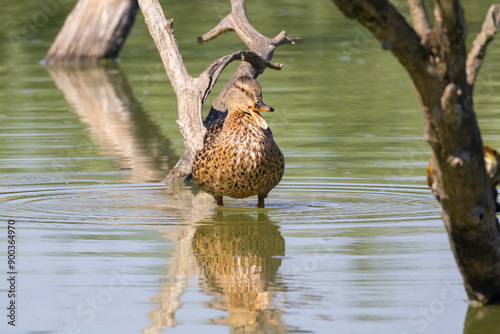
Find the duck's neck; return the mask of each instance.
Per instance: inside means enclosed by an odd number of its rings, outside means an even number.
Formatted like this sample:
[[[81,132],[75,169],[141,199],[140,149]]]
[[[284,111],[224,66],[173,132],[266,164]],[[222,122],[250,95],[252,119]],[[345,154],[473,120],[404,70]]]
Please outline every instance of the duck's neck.
[[[226,118],[224,123],[224,127],[225,131],[237,133],[238,135],[242,135],[241,130],[246,129],[244,133],[255,136],[261,136],[265,137],[272,136],[272,134],[269,128],[265,129],[262,128],[249,113],[240,111],[233,111],[228,114]]]
[[[232,123],[234,124],[242,122],[251,124],[255,123],[255,122],[250,114],[246,112],[240,111],[231,111],[233,112],[229,112],[226,118],[226,123]]]

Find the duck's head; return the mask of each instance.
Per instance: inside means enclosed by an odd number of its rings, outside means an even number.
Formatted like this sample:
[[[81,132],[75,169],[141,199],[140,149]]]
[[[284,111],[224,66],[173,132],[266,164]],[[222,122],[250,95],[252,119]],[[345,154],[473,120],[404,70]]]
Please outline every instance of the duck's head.
[[[262,92],[261,87],[258,81],[248,76],[243,76],[238,78],[228,92],[226,99],[226,104],[229,113],[234,112],[242,112],[250,114],[258,125],[263,129],[267,129],[268,125],[259,112],[266,111],[274,112],[274,108],[266,104],[262,100]]]

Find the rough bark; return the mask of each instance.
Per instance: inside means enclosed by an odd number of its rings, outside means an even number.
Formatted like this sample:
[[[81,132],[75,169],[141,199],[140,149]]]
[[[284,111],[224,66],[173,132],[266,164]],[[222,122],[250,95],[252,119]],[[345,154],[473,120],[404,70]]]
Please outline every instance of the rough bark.
[[[484,163],[482,142],[473,107],[472,90],[476,74],[482,63],[487,43],[492,39],[498,25],[498,10],[495,5],[490,9],[482,31],[474,43],[474,47],[467,58],[465,42],[467,31],[462,8],[458,0],[434,0],[434,27],[431,28],[422,1],[409,0],[410,10],[415,26],[414,30],[402,15],[387,0],[332,0],[347,17],[354,18],[369,29],[382,44],[383,48],[391,51],[410,75],[422,107],[425,124],[424,139],[428,141],[432,149],[431,167],[436,178],[433,189],[440,199],[443,218],[457,263],[463,277],[466,290],[470,299],[484,303],[495,303],[500,301],[500,235],[495,215],[495,208]]]
[[[212,63],[198,78],[193,78],[189,75],[174,37],[173,19],[166,19],[158,0],[139,0],[139,4],[144,15],[146,23],[159,51],[168,76],[177,96],[179,117],[177,124],[182,135],[186,150],[181,158],[165,179],[165,183],[169,184],[187,179],[191,174],[193,162],[196,152],[203,147],[203,137],[206,130],[214,121],[224,116],[225,108],[224,99],[228,88],[236,78],[242,75],[249,75],[256,77],[267,67],[280,70],[283,65],[270,62],[275,48],[283,43],[293,43],[294,39],[288,38],[285,32],[281,32],[275,39],[269,39],[261,35],[249,24],[243,0],[231,0],[232,12],[221,21],[218,26],[205,35],[197,38],[200,43],[213,39],[222,33],[232,30],[236,32],[248,46],[250,50],[242,50],[221,58]],[[243,60],[237,71],[214,102],[211,111],[204,124],[202,117],[202,106],[224,68],[234,60]]]
[[[119,53],[134,22],[138,5],[137,0],[79,0],[75,7],[66,20],[62,28],[48,52],[45,58],[47,64],[62,64],[89,62],[95,62],[104,58],[116,58]]]

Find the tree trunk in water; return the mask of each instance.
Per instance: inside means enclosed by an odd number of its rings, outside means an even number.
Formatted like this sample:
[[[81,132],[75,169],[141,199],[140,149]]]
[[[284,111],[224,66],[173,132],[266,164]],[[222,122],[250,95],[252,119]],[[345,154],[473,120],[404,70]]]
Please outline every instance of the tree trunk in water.
[[[470,299],[484,303],[500,303],[500,235],[495,213],[495,206],[483,157],[483,146],[473,107],[473,86],[476,74],[482,63],[487,44],[496,33],[500,7],[492,6],[486,18],[483,29],[474,42],[474,46],[467,57],[465,44],[467,29],[459,0],[434,0],[434,28],[430,25],[423,0],[408,0],[414,25],[413,29],[396,8],[386,0],[332,0],[347,17],[356,19],[370,30],[375,37],[380,40],[384,49],[390,50],[408,72],[414,85],[422,107],[425,123],[424,139],[429,142],[432,149],[431,167],[434,175],[433,191],[440,200],[442,207],[442,215],[456,260],[463,277],[466,290]]]
[[[116,58],[118,55],[132,27],[138,7],[137,0],[79,0],[77,4],[66,20],[63,27],[48,52],[45,58],[46,64],[63,64],[87,62],[95,62],[104,58]]]

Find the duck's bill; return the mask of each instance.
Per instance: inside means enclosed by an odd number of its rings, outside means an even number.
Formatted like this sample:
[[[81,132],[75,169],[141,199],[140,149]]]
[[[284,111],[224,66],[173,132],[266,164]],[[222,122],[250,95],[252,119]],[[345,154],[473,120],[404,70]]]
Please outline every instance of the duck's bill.
[[[259,112],[266,111],[273,112],[275,109],[272,107],[266,104],[260,99],[259,99],[254,102],[252,109],[253,110]]]
[[[250,113],[258,125],[263,129],[267,129],[268,127],[267,123],[266,122],[262,116],[261,117],[260,112],[253,109],[252,110],[251,108]]]
[[[250,112],[252,116],[262,129],[266,129],[269,127],[264,119],[260,114],[260,112],[265,111],[273,112],[274,108],[264,103],[261,99],[257,99],[251,109]]]

